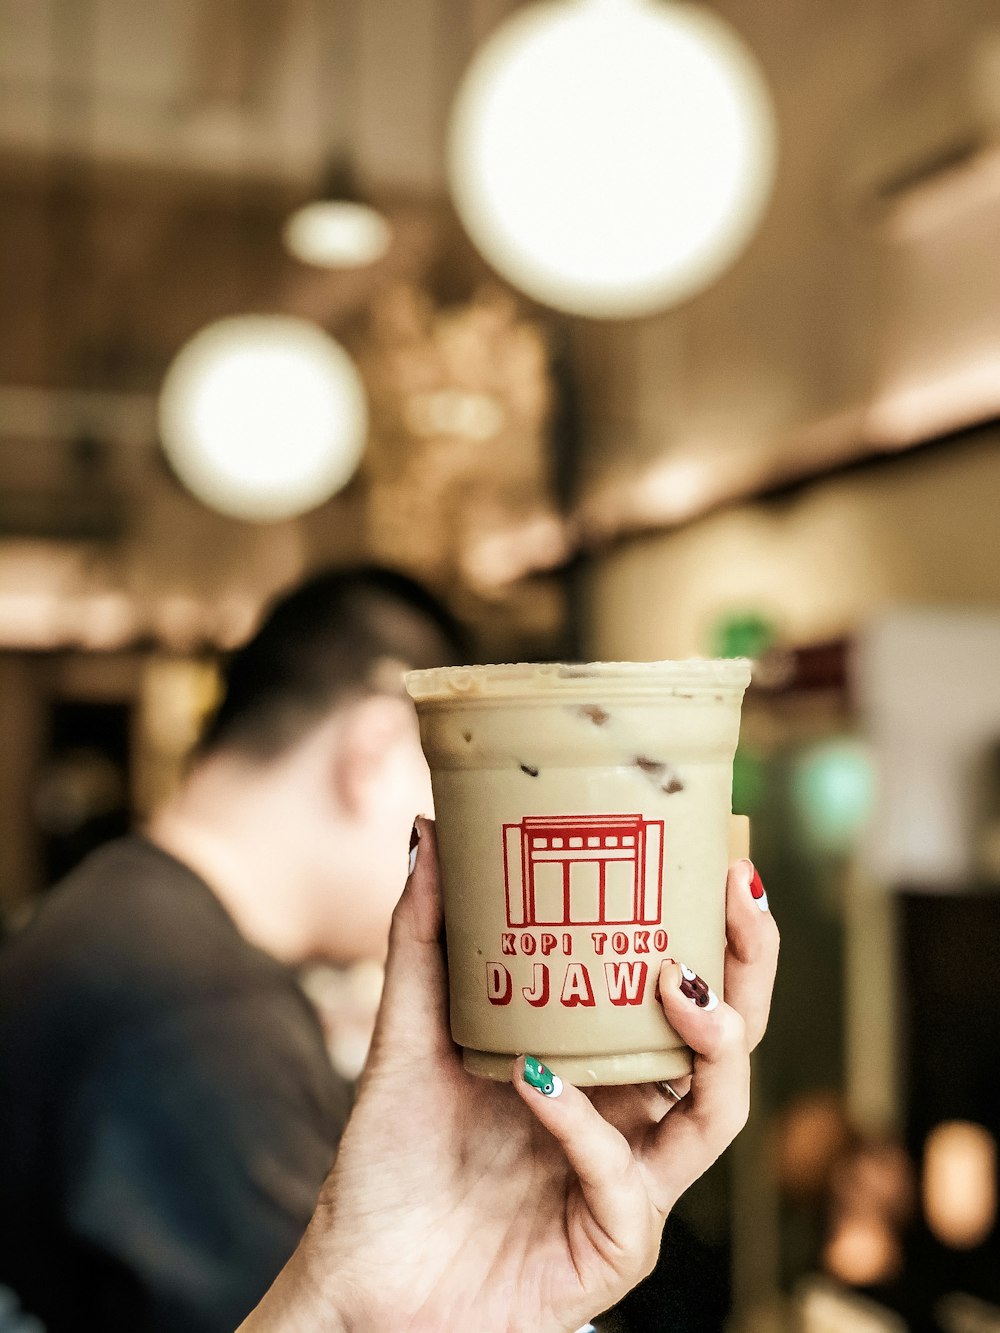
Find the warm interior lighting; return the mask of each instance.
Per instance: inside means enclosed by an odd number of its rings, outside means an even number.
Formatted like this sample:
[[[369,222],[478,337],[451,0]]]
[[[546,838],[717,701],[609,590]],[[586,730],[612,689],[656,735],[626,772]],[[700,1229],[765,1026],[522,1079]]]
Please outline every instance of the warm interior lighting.
[[[206,717],[218,703],[220,686],[217,670],[213,664],[205,661],[161,657],[148,660],[143,670],[140,701],[141,730],[144,743],[155,754],[176,756],[186,754],[196,742]]]
[[[296,210],[289,218],[282,233],[285,246],[291,254],[302,262],[321,267],[336,268],[358,267],[374,263],[388,252],[392,236],[391,228],[381,214],[361,202],[329,199],[313,201]]]
[[[960,363],[950,366],[928,366],[921,375],[913,375],[905,382],[887,385],[876,397],[867,414],[866,433],[873,442],[886,449],[902,448],[991,419],[1000,411],[1000,346],[988,344]]]
[[[848,1138],[848,1128],[842,1099],[832,1092],[815,1092],[798,1096],[786,1110],[779,1123],[776,1141],[778,1179],[782,1189],[796,1198],[820,1198],[826,1187],[835,1161],[843,1151]]]
[[[9,648],[48,649],[62,642],[65,636],[65,627],[68,616],[65,603],[57,591],[33,590],[0,592],[0,647]]]
[[[993,205],[1000,196],[1000,146],[977,143],[957,161],[898,191],[885,200],[876,215],[886,234],[896,241],[916,241],[950,225],[979,209]]]
[[[877,1304],[829,1282],[825,1279],[809,1276],[798,1285],[795,1302],[798,1316],[795,1326],[799,1333],[906,1333],[907,1327],[899,1317],[885,1308],[881,1303]]]
[[[421,437],[449,436],[484,442],[498,435],[505,425],[505,413],[499,401],[491,395],[449,388],[411,395],[406,403],[405,414],[407,424],[414,434]]]
[[[124,591],[106,590],[92,593],[81,598],[77,619],[77,638],[84,647],[94,650],[109,650],[122,647],[134,637],[138,629],[138,610],[134,598]]]
[[[520,523],[511,522],[503,531],[481,533],[469,542],[461,558],[461,569],[470,586],[487,595],[513,583],[533,571],[554,568],[567,559],[569,552],[565,525],[553,514],[540,513]]]
[[[578,517],[589,541],[611,536],[624,529],[679,523],[709,507],[717,497],[721,471],[717,455],[709,458],[703,456],[669,457],[624,477],[612,474],[607,480],[597,483],[581,504]]]
[[[823,1266],[829,1274],[850,1286],[866,1287],[887,1281],[898,1273],[902,1264],[902,1252],[896,1233],[881,1216],[847,1216],[836,1226],[823,1251]]]
[[[970,1249],[983,1242],[993,1229],[996,1216],[996,1142],[992,1134],[982,1126],[968,1122],[953,1121],[940,1124],[929,1135],[925,1145],[923,1187],[923,1208],[929,1228],[942,1243],[954,1249]]]
[[[367,428],[367,409],[361,379],[346,352],[322,330],[307,321],[283,316],[247,316],[222,320],[203,329],[178,353],[167,374],[160,397],[160,426],[164,450],[183,483],[207,505],[229,515],[250,520],[271,521],[303,512],[328,498],[350,478],[360,458]]]
[[[548,0],[521,9],[500,28],[476,56],[460,88],[452,115],[448,169],[457,208],[475,243],[505,277],[537,299],[574,314],[617,318],[649,313],[690,296],[713,281],[745,246],[760,220],[770,193],[776,158],[775,119],[768,90],[755,60],[735,33],[716,15],[698,6],[654,0]]]
[[[910,1159],[902,1147],[891,1140],[866,1140],[849,1149],[833,1167],[830,1178],[830,1234],[823,1251],[823,1267],[831,1275],[851,1286],[865,1287],[888,1281],[901,1271],[903,1257],[900,1233],[910,1219],[914,1193]]]

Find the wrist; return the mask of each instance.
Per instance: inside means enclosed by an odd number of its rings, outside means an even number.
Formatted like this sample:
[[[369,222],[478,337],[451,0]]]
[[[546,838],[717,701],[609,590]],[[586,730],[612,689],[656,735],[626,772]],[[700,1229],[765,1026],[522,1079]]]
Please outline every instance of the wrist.
[[[278,1276],[261,1301],[239,1327],[238,1333],[352,1333],[360,1327],[329,1288],[336,1284],[336,1271],[317,1272],[300,1246]]]

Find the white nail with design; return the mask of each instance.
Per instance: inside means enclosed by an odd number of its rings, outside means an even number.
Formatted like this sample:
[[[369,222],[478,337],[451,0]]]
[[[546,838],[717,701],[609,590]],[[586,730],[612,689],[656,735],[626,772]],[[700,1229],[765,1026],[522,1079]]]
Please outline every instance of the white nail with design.
[[[682,964],[680,966],[682,977],[680,988],[681,992],[698,1007],[705,1012],[710,1012],[717,1008],[719,1003],[718,996],[698,975],[695,971]]]

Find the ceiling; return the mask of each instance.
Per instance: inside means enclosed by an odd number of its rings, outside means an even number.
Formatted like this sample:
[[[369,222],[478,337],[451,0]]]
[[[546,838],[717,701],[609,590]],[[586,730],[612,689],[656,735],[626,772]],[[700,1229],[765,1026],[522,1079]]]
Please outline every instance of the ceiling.
[[[588,430],[580,524],[592,544],[637,528],[681,525],[719,505],[838,467],[863,455],[898,450],[1000,415],[1000,113],[999,13],[995,0],[853,0],[803,6],[780,0],[719,0],[716,6],[743,33],[769,76],[779,116],[780,160],[777,188],[762,227],[746,251],[715,286],[681,307],[630,326],[578,325],[574,338]]]
[[[444,296],[465,294],[485,274],[447,205],[443,166],[445,117],[458,77],[481,38],[513,8],[512,0],[217,0],[0,0],[0,394],[43,385],[51,389],[154,393],[171,356],[186,338],[209,320],[244,309],[274,309],[313,318],[344,336],[385,286],[400,280],[428,280]],[[394,245],[385,260],[364,270],[333,273],[297,263],[285,254],[279,234],[290,209],[311,194],[333,161],[345,157],[394,224]]]
[[[242,307],[285,309],[316,318],[350,341],[373,297],[398,280],[427,282],[441,297],[463,297],[486,275],[447,206],[443,166],[447,109],[460,74],[477,44],[516,6],[509,0],[0,0],[0,419],[41,435],[75,413],[80,399],[24,397],[26,387],[113,394],[91,410],[151,411],[157,382],[172,351],[203,322]],[[633,528],[682,523],[715,505],[875,450],[894,449],[1000,413],[1000,166],[1000,91],[996,0],[846,0],[802,6],[791,0],[715,0],[759,57],[774,92],[782,139],[776,195],[758,237],[712,290],[659,317],[620,324],[549,320],[577,388],[580,410],[578,539],[595,542]],[[368,190],[394,215],[398,240],[386,260],[361,274],[329,274],[299,266],[281,253],[280,224],[292,203],[306,196],[330,157],[350,153]],[[958,170],[948,152],[972,143]]]
[[[31,155],[61,153],[109,162],[225,176],[248,176],[302,186],[312,184],[331,156],[351,153],[370,188],[438,193],[443,189],[443,126],[456,81],[478,41],[515,6],[516,0],[214,0],[145,0],[0,0],[0,151]]]

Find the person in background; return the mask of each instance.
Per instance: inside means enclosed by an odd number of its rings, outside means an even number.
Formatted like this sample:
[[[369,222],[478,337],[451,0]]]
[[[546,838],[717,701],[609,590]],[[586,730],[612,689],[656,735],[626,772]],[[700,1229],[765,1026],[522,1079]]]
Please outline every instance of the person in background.
[[[52,1333],[93,1327],[105,1333],[231,1333],[263,1294],[302,1238],[349,1112],[351,1091],[330,1066],[317,1016],[297,985],[296,968],[316,958],[344,965],[384,956],[390,916],[406,877],[408,841],[415,812],[430,809],[430,788],[412,708],[402,689],[402,671],[455,661],[462,640],[454,621],[430,595],[400,574],[366,569],[319,575],[277,603],[251,641],[230,660],[221,705],[180,789],[143,831],[97,850],[50,895],[31,923],[0,950],[0,1279]]]
[[[466,1072],[449,1032],[434,826],[421,818],[412,873],[393,919],[384,993],[372,1050],[338,1157],[301,1246],[238,1333],[571,1333],[620,1298],[654,1266],[664,1222],[680,1195],[710,1166],[744,1125],[749,1109],[751,1053],[766,1029],[779,946],[778,931],[752,863],[743,859],[730,866],[726,896],[725,1000],[705,1003],[712,993],[675,960],[662,963],[656,990],[666,1018],[694,1051],[692,1076],[661,1084],[582,1090],[564,1083],[528,1054],[517,1059],[511,1085],[479,1079]]]

